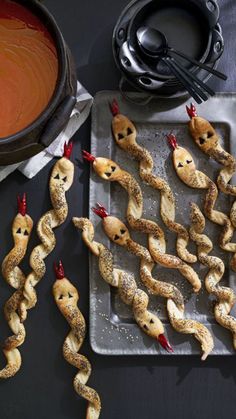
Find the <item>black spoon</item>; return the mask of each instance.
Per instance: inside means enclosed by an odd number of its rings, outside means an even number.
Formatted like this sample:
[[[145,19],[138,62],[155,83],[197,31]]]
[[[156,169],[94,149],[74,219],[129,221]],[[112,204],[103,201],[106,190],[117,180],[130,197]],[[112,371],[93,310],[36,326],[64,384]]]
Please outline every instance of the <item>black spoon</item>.
[[[156,29],[143,26],[138,29],[136,34],[138,42],[140,46],[144,51],[148,55],[153,57],[162,55],[166,55],[170,52],[176,54],[193,64],[224,80],[227,80],[227,76],[219,71],[215,70],[204,64],[190,57],[185,54],[170,47],[168,45],[167,39],[163,33]]]

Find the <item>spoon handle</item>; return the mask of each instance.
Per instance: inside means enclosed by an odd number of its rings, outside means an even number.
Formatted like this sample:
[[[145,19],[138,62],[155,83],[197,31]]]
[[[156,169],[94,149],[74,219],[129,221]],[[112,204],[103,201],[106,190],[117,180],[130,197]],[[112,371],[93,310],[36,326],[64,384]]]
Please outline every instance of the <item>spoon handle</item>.
[[[223,73],[211,68],[207,65],[198,61],[193,58],[188,56],[181,52],[171,48],[170,47],[169,52],[174,53],[179,56],[183,58],[193,64],[205,70],[219,78],[223,80],[227,80],[228,77]]]
[[[169,58],[171,61],[175,63],[175,65],[191,79],[199,86],[204,90],[210,94],[208,95],[214,96],[215,94],[215,92],[205,83],[196,76],[189,70],[187,69],[181,64],[172,57],[173,58]]]
[[[195,100],[198,104],[201,104],[203,99],[204,102],[208,99],[204,92],[201,90],[196,86],[193,87],[193,85],[191,81],[180,69],[175,66],[171,60],[167,57],[162,59],[171,70],[172,72],[175,76],[181,83]]]

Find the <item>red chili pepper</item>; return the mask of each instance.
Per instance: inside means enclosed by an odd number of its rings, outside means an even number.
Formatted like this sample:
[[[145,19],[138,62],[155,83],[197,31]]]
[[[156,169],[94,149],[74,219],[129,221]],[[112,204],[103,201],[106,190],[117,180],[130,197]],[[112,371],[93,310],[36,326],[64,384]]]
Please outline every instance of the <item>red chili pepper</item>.
[[[166,136],[169,144],[174,151],[178,146],[177,140],[175,135],[171,133]]]
[[[64,268],[61,259],[58,264],[58,266],[54,261],[54,269],[56,276],[57,279],[63,279],[65,276],[64,272]]]
[[[119,107],[118,103],[116,99],[115,98],[111,104],[110,102],[110,109],[113,116],[115,116],[120,113]]]
[[[109,217],[109,214],[105,207],[100,204],[101,203],[96,203],[96,207],[92,207],[92,211],[101,218],[103,219],[107,217],[108,215]]]
[[[24,193],[22,199],[21,199],[19,195],[17,196],[18,212],[19,213],[23,216],[25,216],[27,211],[27,204],[26,197],[26,193]]]
[[[191,107],[186,106],[186,110],[189,117],[192,118],[198,116],[197,113],[197,111],[195,106],[192,102],[190,106]]]
[[[63,157],[70,159],[73,147],[73,142],[71,141],[67,144],[66,142],[64,145],[64,152]]]
[[[86,160],[90,162],[94,162],[96,158],[91,154],[88,152],[84,150],[82,150],[82,152],[84,160]]]

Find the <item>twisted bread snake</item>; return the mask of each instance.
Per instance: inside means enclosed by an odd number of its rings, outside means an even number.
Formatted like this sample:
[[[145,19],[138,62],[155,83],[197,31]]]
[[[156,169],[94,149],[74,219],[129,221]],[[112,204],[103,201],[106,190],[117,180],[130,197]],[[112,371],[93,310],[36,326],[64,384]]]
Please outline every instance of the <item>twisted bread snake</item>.
[[[98,419],[100,415],[101,407],[100,397],[95,390],[87,386],[87,382],[92,372],[92,368],[90,363],[87,358],[79,353],[79,352],[84,340],[86,332],[86,325],[84,317],[78,307],[79,294],[77,290],[71,282],[65,277],[62,262],[59,262],[58,266],[55,265],[56,278],[57,278],[53,286],[53,295],[57,306],[69,324],[71,329],[63,344],[63,355],[66,361],[79,370],[75,377],[73,382],[75,391],[82,397],[88,401],[86,419]]]
[[[14,334],[6,339],[3,345],[3,350],[8,364],[0,371],[0,378],[9,378],[15,375],[21,367],[21,355],[17,347],[21,345],[24,341],[26,333],[24,325],[21,321],[18,312],[19,304],[23,297],[23,288],[25,281],[25,275],[19,266],[25,255],[27,249],[28,243],[33,226],[33,222],[30,216],[26,213],[27,209],[26,200],[26,196],[24,193],[22,200],[18,196],[18,212],[13,222],[12,229],[12,234],[14,242],[14,246],[4,259],[2,265],[2,274],[7,283],[16,290],[4,305],[4,311],[5,317],[13,333]]]

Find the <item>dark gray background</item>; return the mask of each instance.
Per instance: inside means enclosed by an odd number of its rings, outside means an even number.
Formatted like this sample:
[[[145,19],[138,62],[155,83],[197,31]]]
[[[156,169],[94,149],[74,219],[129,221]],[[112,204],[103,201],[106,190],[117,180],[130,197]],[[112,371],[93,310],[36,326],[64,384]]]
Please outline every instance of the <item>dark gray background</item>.
[[[55,306],[51,293],[51,289],[54,279],[52,263],[59,258],[63,259],[67,275],[78,287],[81,297],[80,306],[88,321],[88,256],[79,234],[73,227],[70,221],[72,215],[87,216],[88,206],[88,166],[76,165],[75,182],[68,195],[70,206],[70,212],[67,223],[57,231],[57,249],[47,259],[47,274],[37,288],[39,303],[30,313],[26,323],[27,339],[21,350],[23,361],[23,367],[16,377],[5,382],[0,382],[0,419],[50,419],[81,419],[85,417],[85,402],[75,395],[72,385],[72,381],[76,370],[64,361],[61,353],[62,343],[68,331],[68,326]],[[108,357],[95,355],[91,350],[87,339],[83,349],[93,364],[93,373],[90,382],[100,393],[103,404],[101,419],[144,419],[165,418],[198,419],[213,418],[218,419],[235,417],[236,372],[235,367],[235,357],[211,357],[203,364],[198,357]],[[76,60],[78,78],[92,94],[102,89],[116,89],[118,85],[119,75],[114,65],[111,52],[111,39],[112,29],[121,10],[129,2],[125,0],[57,0],[46,0],[45,3],[56,18]],[[53,161],[34,179],[29,181],[17,172],[0,184],[0,216],[2,221],[0,231],[0,261],[10,249],[12,244],[10,235],[12,220],[15,214],[17,193],[27,191],[29,203],[29,211],[35,221],[50,207],[48,188],[48,177]],[[221,0],[221,21],[226,42],[224,57],[219,68],[227,73],[229,77],[227,82],[211,81],[211,85],[219,91],[236,91],[235,61],[236,53],[236,31],[235,27],[236,9],[235,0]],[[81,159],[81,147],[88,149],[90,138],[90,121],[88,121],[75,136],[77,140],[73,156],[74,160]],[[1,278],[0,285],[0,308],[12,292]],[[10,333],[0,312],[0,336],[1,342]],[[29,251],[38,240],[34,232]],[[1,365],[4,366],[4,357],[0,354]],[[24,263],[26,273],[29,267]]]

